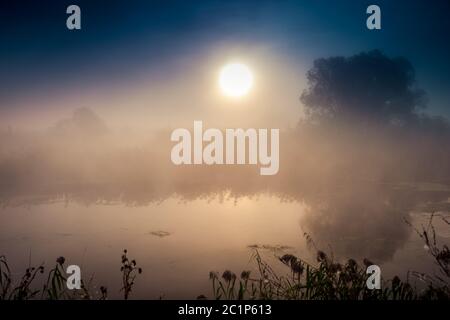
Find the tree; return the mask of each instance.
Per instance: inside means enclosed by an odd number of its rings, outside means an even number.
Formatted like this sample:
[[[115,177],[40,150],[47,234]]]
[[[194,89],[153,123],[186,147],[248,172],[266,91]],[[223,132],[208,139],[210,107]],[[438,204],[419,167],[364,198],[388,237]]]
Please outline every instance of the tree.
[[[316,122],[350,122],[354,124],[381,123],[390,123],[403,124],[416,119],[419,110],[426,107],[425,95],[424,91],[417,88],[414,69],[410,62],[404,58],[390,58],[377,50],[365,52],[349,57],[333,57],[319,59],[315,61],[312,69],[307,72],[308,86],[301,95],[301,100],[305,107],[307,119]]]

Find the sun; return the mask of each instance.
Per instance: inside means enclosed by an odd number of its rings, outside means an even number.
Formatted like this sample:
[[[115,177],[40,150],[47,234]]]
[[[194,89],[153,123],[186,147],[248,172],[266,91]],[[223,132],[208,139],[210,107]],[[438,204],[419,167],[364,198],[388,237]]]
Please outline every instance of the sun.
[[[253,85],[253,76],[250,70],[246,65],[239,63],[231,63],[226,65],[221,69],[219,77],[219,84],[222,91],[226,96],[233,97],[241,97],[247,94],[251,89]]]

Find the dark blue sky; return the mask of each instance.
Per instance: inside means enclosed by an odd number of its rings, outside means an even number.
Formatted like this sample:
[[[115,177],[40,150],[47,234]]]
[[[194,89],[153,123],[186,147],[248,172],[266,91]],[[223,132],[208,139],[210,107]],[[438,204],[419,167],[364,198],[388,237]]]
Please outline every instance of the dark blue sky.
[[[144,67],[156,74],[167,71],[175,61],[185,55],[200,52],[217,43],[229,41],[236,43],[267,43],[279,48],[280,60],[289,55],[289,61],[295,61],[297,57],[310,63],[317,58],[338,55],[351,55],[365,50],[380,49],[390,56],[403,56],[409,59],[416,69],[419,84],[429,93],[431,112],[450,115],[450,43],[449,39],[450,23],[450,1],[274,1],[236,1],[232,0],[216,1],[121,1],[117,0],[99,1],[32,1],[17,0],[0,2],[0,109],[8,108],[25,96],[52,94],[71,86],[120,85],[137,80]],[[369,4],[378,4],[382,11],[382,31],[370,31],[365,28],[366,9]],[[66,7],[71,4],[80,5],[82,12],[82,31],[70,31],[66,29]]]

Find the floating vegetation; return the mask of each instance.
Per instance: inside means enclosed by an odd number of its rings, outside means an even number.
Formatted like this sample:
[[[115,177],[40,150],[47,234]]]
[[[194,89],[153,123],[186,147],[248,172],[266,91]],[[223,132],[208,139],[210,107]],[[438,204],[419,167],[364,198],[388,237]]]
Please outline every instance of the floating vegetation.
[[[162,237],[166,237],[172,234],[166,231],[159,230],[157,231],[152,231],[148,234],[155,236],[162,238]]]
[[[292,247],[285,245],[279,245],[261,244],[251,244],[253,245],[249,245],[248,248],[261,250],[278,251],[287,250],[292,249]]]

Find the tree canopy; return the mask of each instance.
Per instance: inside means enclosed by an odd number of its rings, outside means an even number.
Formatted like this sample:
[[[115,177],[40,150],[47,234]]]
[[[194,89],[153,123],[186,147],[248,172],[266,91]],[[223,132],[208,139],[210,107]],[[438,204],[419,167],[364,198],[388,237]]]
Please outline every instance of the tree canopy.
[[[301,95],[301,100],[304,105],[307,119],[317,122],[326,122],[330,121],[360,123],[406,123],[417,118],[418,112],[426,106],[425,92],[417,87],[415,77],[415,71],[411,63],[406,59],[401,57],[393,58],[389,57],[377,50],[346,57],[334,57],[317,59],[307,74],[308,86]]]

